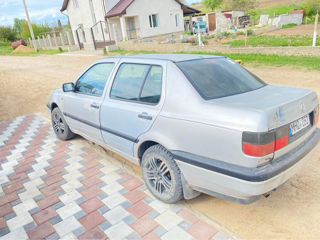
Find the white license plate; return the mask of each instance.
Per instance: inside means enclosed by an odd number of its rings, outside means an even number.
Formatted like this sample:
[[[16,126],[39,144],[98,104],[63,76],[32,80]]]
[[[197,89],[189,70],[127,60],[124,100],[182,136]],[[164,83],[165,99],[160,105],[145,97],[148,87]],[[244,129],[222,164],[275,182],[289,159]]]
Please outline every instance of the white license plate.
[[[310,122],[309,115],[307,115],[295,121],[290,124],[290,136],[292,136],[296,134],[297,133],[310,125]]]

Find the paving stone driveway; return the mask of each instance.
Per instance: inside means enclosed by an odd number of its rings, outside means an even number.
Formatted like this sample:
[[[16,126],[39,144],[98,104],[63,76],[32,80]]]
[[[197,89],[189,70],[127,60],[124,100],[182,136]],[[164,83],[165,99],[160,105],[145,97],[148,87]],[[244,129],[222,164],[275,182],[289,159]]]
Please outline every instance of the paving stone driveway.
[[[211,226],[195,217],[189,210],[183,209],[175,205],[167,205],[150,196],[145,186],[141,180],[128,174],[93,151],[74,141],[65,142],[57,140],[47,122],[37,115],[28,115],[0,123],[0,239],[78,239],[184,239],[228,239],[228,237]]]

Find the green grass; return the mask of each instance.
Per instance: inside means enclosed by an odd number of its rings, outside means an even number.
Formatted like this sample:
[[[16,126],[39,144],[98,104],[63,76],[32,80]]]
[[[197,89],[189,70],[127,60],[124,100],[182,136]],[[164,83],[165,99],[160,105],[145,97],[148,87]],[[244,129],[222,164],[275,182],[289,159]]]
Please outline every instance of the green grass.
[[[282,25],[282,29],[292,28],[293,27],[297,26],[297,24],[291,23],[290,24]]]
[[[249,37],[247,40],[247,45],[250,46],[254,47],[261,46],[265,47],[282,46],[312,46],[312,37],[310,36],[298,36],[300,35],[294,36],[267,36],[259,35],[261,36],[257,36]],[[243,40],[235,40],[233,41],[223,42],[222,44],[229,44],[233,47],[244,47],[245,45],[245,41]],[[316,46],[320,46],[320,42],[318,41]]]
[[[312,70],[316,70],[320,71],[320,57],[296,56],[280,56],[276,55],[254,54],[241,54],[235,53],[227,54],[221,53],[199,52],[189,52],[192,54],[220,55],[228,57],[234,60],[242,60],[245,65],[252,65],[285,66],[303,67]],[[134,51],[120,50],[112,51],[112,55],[126,55],[139,54],[158,53],[153,51]],[[177,52],[183,54],[188,54],[188,52]]]
[[[37,52],[33,51],[34,52],[27,52],[21,53],[23,52],[12,53],[9,55],[16,56],[30,56],[47,55],[52,55],[64,52],[66,52],[66,50],[63,50],[62,52],[57,49],[46,49],[44,50],[42,49]]]
[[[11,43],[1,43],[0,41],[0,55],[4,55],[19,56],[36,56],[45,54],[47,55],[51,55],[60,53],[62,52],[58,49],[50,49],[42,50],[42,49],[37,52],[33,51],[34,52],[18,52],[14,53],[12,48],[10,44]],[[66,52],[66,50],[61,51],[64,52]]]
[[[4,43],[0,42],[0,55],[7,55],[11,53],[12,52],[12,48],[10,44],[11,43]]]

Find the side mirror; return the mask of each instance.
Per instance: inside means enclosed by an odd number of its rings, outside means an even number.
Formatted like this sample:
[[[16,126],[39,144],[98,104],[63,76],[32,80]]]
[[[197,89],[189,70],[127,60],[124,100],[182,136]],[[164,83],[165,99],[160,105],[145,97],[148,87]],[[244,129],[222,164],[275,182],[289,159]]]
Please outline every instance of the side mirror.
[[[64,83],[62,87],[63,91],[66,92],[73,92],[75,89],[74,83]]]

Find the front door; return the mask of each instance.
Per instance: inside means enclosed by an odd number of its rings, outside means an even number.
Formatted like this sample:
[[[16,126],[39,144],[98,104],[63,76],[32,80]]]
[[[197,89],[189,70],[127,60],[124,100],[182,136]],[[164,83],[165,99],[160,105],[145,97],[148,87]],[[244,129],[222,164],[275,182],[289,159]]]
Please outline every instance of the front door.
[[[69,124],[74,131],[93,141],[99,142],[103,142],[100,130],[100,121],[99,117],[101,104],[103,100],[104,87],[115,64],[114,62],[104,63],[106,62],[96,64],[89,68],[75,83],[75,91],[66,93],[64,97],[63,112]]]
[[[159,65],[141,62],[140,64],[125,61],[121,63],[110,89],[110,93],[106,96],[105,100],[101,106],[101,113],[100,117],[102,134],[104,141],[110,146],[128,155],[133,156],[133,150],[134,144],[138,142],[138,139],[141,134],[149,130],[156,118],[161,108],[163,101],[162,90],[163,86],[162,82],[165,65]]]
[[[215,13],[210,13],[212,14],[208,14],[208,19],[209,25],[208,23],[209,27],[209,31],[213,31],[216,30],[216,17]]]

